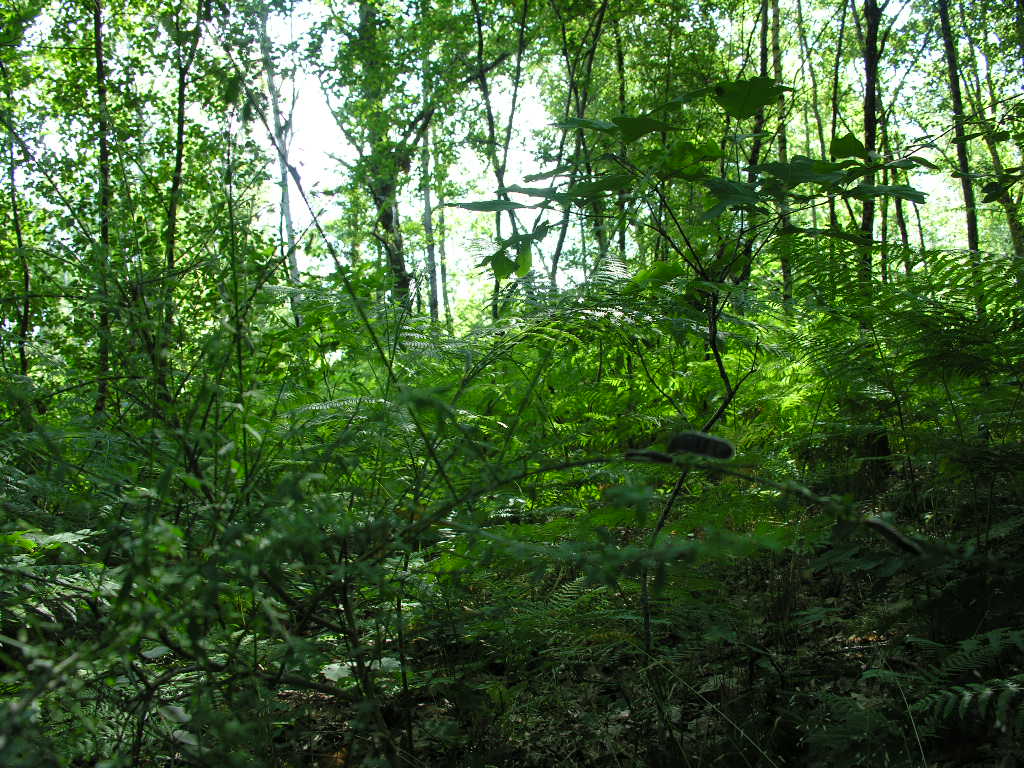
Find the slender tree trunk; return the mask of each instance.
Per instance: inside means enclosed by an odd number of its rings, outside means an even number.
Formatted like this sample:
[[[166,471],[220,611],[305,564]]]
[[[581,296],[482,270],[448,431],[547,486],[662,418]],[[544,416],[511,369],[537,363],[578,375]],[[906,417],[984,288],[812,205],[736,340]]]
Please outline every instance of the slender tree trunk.
[[[838,131],[839,119],[840,85],[840,70],[845,47],[847,12],[847,0],[839,0],[840,6],[840,22],[832,71],[830,135],[830,143],[835,140]],[[834,196],[829,196],[829,225],[831,230],[839,230],[839,225],[836,204]]]
[[[864,49],[865,89],[863,107],[864,147],[870,156],[877,151],[878,108],[878,70],[880,55],[878,40],[882,12],[876,0],[865,0],[863,8],[864,22]],[[861,230],[869,244],[874,241],[875,214],[875,201],[870,197],[863,202]],[[870,284],[872,267],[870,247],[866,247],[861,256],[859,266],[859,278],[864,285]],[[875,175],[872,171],[865,178],[865,184],[875,185]]]
[[[797,16],[797,29],[801,52],[801,64],[806,67],[811,86],[811,110],[814,117],[819,156],[823,158],[827,158],[827,146],[824,130],[824,121],[821,111],[819,96],[819,87],[810,45],[807,40],[806,27],[803,14],[802,0],[797,0],[796,4]],[[812,224],[813,228],[818,228],[818,204],[811,203]],[[810,132],[807,131],[807,148],[808,156],[812,156]],[[829,206],[831,213],[830,222],[835,219],[834,208],[834,201],[830,199]],[[807,124],[806,113],[807,105],[804,101],[805,117],[805,125]]]
[[[952,32],[949,16],[948,0],[937,0],[937,8],[939,16],[946,60],[954,123],[954,130],[958,168],[965,207],[965,218],[969,256],[976,279],[980,280],[978,255],[979,247],[979,236],[976,201],[973,185],[971,178],[966,134],[964,128],[964,115],[957,47]],[[984,315],[984,298],[981,293],[980,286],[976,286],[977,294],[975,299],[978,316]]]
[[[441,298],[445,316],[445,325],[449,335],[454,334],[452,315],[450,305],[447,268],[446,245],[446,223],[444,214],[445,202],[443,195],[439,193],[438,208],[438,237],[437,241],[440,278],[440,286]]]
[[[278,159],[280,194],[280,219],[284,232],[283,246],[291,285],[296,288],[300,283],[300,276],[297,262],[297,243],[290,203],[290,187],[288,165],[288,157],[293,109],[290,108],[286,119],[281,106],[282,98],[277,78],[276,68],[267,27],[270,7],[264,7],[260,12],[260,48],[272,116],[273,139]],[[302,318],[297,308],[299,297],[293,294],[289,300],[296,326],[302,326]]]
[[[894,216],[899,234],[904,270],[907,275],[911,274],[913,265],[910,260],[909,241],[909,233],[906,219],[904,199],[895,198],[893,202]],[[882,134],[882,149],[888,159],[893,156],[888,127],[888,119],[886,119]],[[897,176],[897,171],[893,168],[891,172],[894,182]]]
[[[783,82],[784,78],[780,37],[781,13],[780,15],[779,0],[771,0],[771,38],[773,69],[773,76],[777,82]],[[787,124],[786,103],[784,95],[781,91],[778,100],[779,121],[778,128],[778,159],[781,164],[788,164]],[[781,255],[780,260],[783,282],[783,307],[786,315],[792,315],[793,284],[791,260],[787,255]],[[788,202],[784,199],[779,202],[780,223],[784,232],[790,225],[790,214]]]
[[[619,114],[626,115],[626,89],[625,56],[620,27],[620,21],[616,19],[613,26],[614,36],[618,104]],[[618,254],[620,261],[624,262],[626,257],[626,195],[623,191],[617,195],[617,211],[618,215],[617,228],[617,240]],[[620,146],[620,150],[625,156],[625,142]]]
[[[411,308],[410,277],[406,263],[398,203],[402,174],[407,173],[410,156],[408,147],[396,149],[389,140],[386,113],[383,108],[385,84],[381,82],[377,64],[381,43],[378,38],[378,13],[373,3],[362,0],[359,5],[358,45],[363,73],[362,95],[369,103],[378,106],[381,113],[372,115],[367,121],[367,131],[370,150],[367,166],[367,186],[377,212],[377,235],[389,271],[392,277],[393,295],[395,302],[407,310]]]
[[[167,402],[172,399],[169,382],[169,356],[174,330],[176,309],[174,291],[176,281],[178,220],[183,179],[186,124],[186,95],[192,66],[195,60],[202,31],[206,0],[199,0],[194,27],[190,32],[190,41],[186,50],[179,53],[177,72],[174,156],[164,232],[165,254],[165,272],[161,285],[160,319],[156,333],[156,341],[152,354],[157,394],[160,400]]]
[[[753,185],[757,182],[757,173],[752,167],[759,165],[763,142],[764,129],[766,122],[765,111],[763,107],[756,112],[752,131],[753,135],[749,160],[750,169],[747,173],[746,183]],[[759,76],[768,77],[769,45],[769,0],[761,0],[759,14]],[[736,282],[745,283],[749,280],[752,270],[754,254],[755,236],[752,232],[748,232],[745,237],[740,263],[741,269]],[[722,279],[713,275],[711,279]],[[705,280],[709,276],[703,276]]]
[[[965,19],[962,2],[959,7],[962,25],[970,54],[970,77],[964,72],[963,82],[969,104],[975,119],[982,123],[982,136],[991,160],[994,174],[998,179],[1004,177],[1005,167],[995,136],[996,126],[985,106],[984,91],[979,73],[980,65],[976,48]],[[1024,225],[1022,225],[1019,206],[1009,190],[1003,187],[996,200],[1003,210],[1017,264],[1021,265],[1019,275],[1024,277]],[[999,100],[992,80],[990,68],[986,66],[986,82],[990,103],[994,109]]]
[[[426,244],[426,266],[428,281],[428,308],[431,321],[435,323],[439,322],[438,290],[435,245],[435,237],[433,225],[433,210],[431,196],[429,129],[424,133],[420,159],[421,165],[423,203],[422,223],[424,228]]]
[[[796,6],[797,12],[797,28],[801,51],[801,62],[806,66],[811,85],[811,107],[815,120],[815,134],[818,140],[820,155],[824,158],[827,152],[827,145],[824,133],[824,122],[821,112],[818,81],[812,58],[812,52],[807,39],[806,26],[803,15],[802,0],[797,0]]]
[[[487,145],[488,155],[498,188],[497,192],[499,199],[508,200],[505,180],[513,128],[517,110],[520,88],[522,84],[523,62],[527,41],[526,33],[529,14],[530,0],[522,0],[521,12],[518,21],[516,50],[513,69],[511,103],[500,144],[501,148],[500,155],[497,121],[484,56],[485,44],[483,17],[479,0],[471,0],[476,34],[477,82],[482,98],[485,113],[488,140]],[[497,321],[501,309],[499,299],[501,280],[495,274],[491,303],[492,320]],[[507,214],[512,236],[519,235],[520,227],[515,211],[508,210]],[[495,211],[495,234],[498,239],[502,239],[502,211]]]
[[[578,118],[584,117],[590,104],[593,66],[599,43],[604,31],[605,16],[609,5],[609,0],[603,0],[590,16],[587,27],[577,42],[569,30],[569,21],[556,0],[552,0],[551,7],[559,23],[560,43],[560,53],[565,64],[567,98],[565,105],[565,115]],[[573,135],[572,170],[569,176],[570,186],[581,178],[592,178],[593,169],[588,143],[582,130],[574,130]],[[598,263],[603,261],[607,254],[610,242],[607,230],[603,202],[598,199],[590,202],[589,213],[593,223],[591,227],[598,242]],[[552,259],[552,267],[549,277],[552,292],[557,288],[557,269],[569,228],[570,205],[563,205],[558,241]]]
[[[15,140],[13,132],[13,123],[9,118],[4,120],[7,137],[7,174],[14,240],[18,264],[21,271],[21,288],[23,293],[16,322],[17,328],[18,369],[21,376],[28,380],[31,367],[28,351],[28,346],[31,324],[31,303],[32,275],[22,229],[20,196],[18,190],[16,169],[18,165],[15,152]],[[34,425],[34,421],[31,403],[26,399],[21,399],[17,405],[19,426],[25,431],[30,431]],[[5,95],[9,104],[14,103],[6,67],[0,61],[0,75],[3,79]]]
[[[436,324],[439,320],[438,288],[432,201],[430,161],[431,155],[430,129],[428,124],[424,129],[421,139],[420,162],[421,185],[423,200],[422,223],[424,229],[428,291],[428,311],[432,323]],[[430,108],[433,86],[429,57],[430,40],[422,40],[421,45],[420,73],[422,86],[422,113],[427,114]],[[430,0],[420,0],[419,9],[421,23],[425,21]]]
[[[99,150],[99,241],[95,246],[96,255],[95,264],[100,303],[97,351],[97,392],[93,407],[94,413],[99,414],[106,412],[109,389],[111,334],[110,299],[109,295],[110,223],[111,190],[110,175],[109,121],[103,29],[103,13],[102,0],[94,0],[93,11],[93,31],[98,114],[97,127]]]

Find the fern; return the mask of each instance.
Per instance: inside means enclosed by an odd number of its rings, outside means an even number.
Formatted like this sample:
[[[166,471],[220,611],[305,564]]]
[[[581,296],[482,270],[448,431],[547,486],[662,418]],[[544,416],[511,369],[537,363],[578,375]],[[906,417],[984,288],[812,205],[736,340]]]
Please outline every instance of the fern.
[[[1009,678],[993,678],[981,683],[970,683],[953,686],[926,695],[913,707],[914,711],[927,715],[937,724],[943,724],[955,718],[963,722],[972,717],[980,721],[989,723],[1000,731],[1024,736],[1024,675],[1016,675]]]

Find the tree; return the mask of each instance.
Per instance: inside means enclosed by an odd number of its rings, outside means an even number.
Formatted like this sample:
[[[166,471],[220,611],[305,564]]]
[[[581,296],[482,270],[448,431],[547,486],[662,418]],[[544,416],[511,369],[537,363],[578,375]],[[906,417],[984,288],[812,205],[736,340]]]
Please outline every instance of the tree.
[[[959,57],[950,22],[948,0],[936,0],[940,22],[949,83],[958,169],[965,208],[965,218],[967,234],[967,247],[972,263],[977,264],[979,247],[977,207],[974,191],[965,130],[964,129],[965,118],[960,83],[960,72]],[[984,298],[979,295],[976,299],[979,315],[984,313]]]

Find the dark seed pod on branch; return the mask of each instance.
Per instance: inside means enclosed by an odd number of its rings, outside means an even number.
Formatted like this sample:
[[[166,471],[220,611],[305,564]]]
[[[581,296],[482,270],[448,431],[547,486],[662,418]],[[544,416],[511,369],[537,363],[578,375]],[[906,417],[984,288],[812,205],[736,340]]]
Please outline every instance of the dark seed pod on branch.
[[[686,431],[674,434],[669,440],[667,447],[669,452],[676,453],[682,452],[696,454],[717,459],[729,459],[733,457],[735,452],[731,443],[726,440],[702,432],[692,431]]]

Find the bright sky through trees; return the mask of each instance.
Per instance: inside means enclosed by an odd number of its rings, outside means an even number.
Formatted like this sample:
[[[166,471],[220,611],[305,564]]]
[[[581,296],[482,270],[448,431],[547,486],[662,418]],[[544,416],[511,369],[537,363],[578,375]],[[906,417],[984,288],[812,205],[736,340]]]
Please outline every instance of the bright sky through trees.
[[[5,768],[477,768],[767,766],[1002,768],[1024,764],[1024,28],[1022,0],[354,0],[6,0],[0,4],[0,764]]]

